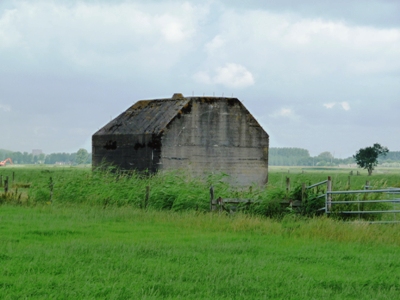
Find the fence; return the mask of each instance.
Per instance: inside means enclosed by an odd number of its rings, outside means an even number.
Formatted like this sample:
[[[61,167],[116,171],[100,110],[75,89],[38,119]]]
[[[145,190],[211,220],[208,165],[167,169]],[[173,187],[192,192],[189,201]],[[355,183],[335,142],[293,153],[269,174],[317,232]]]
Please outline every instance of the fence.
[[[382,214],[386,213],[395,214],[400,213],[400,209],[395,205],[400,203],[400,198],[389,199],[375,200],[350,200],[332,201],[332,195],[370,194],[373,193],[383,193],[387,195],[395,195],[400,194],[400,188],[379,189],[375,190],[368,190],[369,186],[367,184],[365,190],[341,191],[330,191],[326,193],[325,206],[325,211],[328,215],[333,213],[337,214],[348,215],[356,214],[360,220],[362,214]],[[392,209],[382,210],[377,209],[375,210],[363,210],[363,204],[367,203],[393,203]],[[332,210],[332,205],[344,205],[357,204],[357,210]],[[370,223],[399,223],[400,220],[396,220],[396,215],[394,215],[394,220],[376,221],[370,221]]]
[[[350,175],[348,179],[347,186],[349,190],[343,191],[332,191],[332,180],[330,176],[326,180],[313,184],[307,185],[303,182],[302,187],[301,200],[295,199],[289,199],[290,187],[290,179],[286,176],[286,199],[282,200],[280,204],[288,205],[292,208],[299,209],[304,205],[307,195],[307,191],[313,189],[317,189],[316,196],[313,200],[325,198],[325,206],[320,208],[319,211],[328,215],[333,214],[331,213],[346,215],[357,215],[360,220],[362,215],[371,214],[394,214],[393,220],[377,221],[369,221],[369,223],[400,223],[400,220],[396,220],[396,214],[400,213],[400,198],[373,200],[362,199],[352,200],[333,200],[333,195],[349,195],[374,194],[383,193],[391,196],[400,194],[400,188],[394,188],[370,190],[370,182],[367,180],[363,190],[350,190]],[[368,203],[382,204],[387,203],[393,204],[391,209],[379,209],[379,204],[376,209],[372,209],[364,210],[364,204]],[[332,210],[332,206],[348,205],[349,204],[356,204],[357,208],[356,210],[336,209]],[[318,192],[319,187],[326,184],[326,191]]]
[[[320,210],[325,212],[327,215],[332,214],[353,215],[357,215],[360,220],[361,216],[367,214],[386,214],[384,213],[394,214],[394,220],[378,221],[370,221],[370,223],[399,223],[400,220],[396,220],[396,214],[400,212],[400,205],[395,205],[400,203],[400,198],[373,200],[361,199],[355,200],[333,200],[333,195],[357,195],[357,197],[362,194],[377,194],[396,195],[400,194],[400,188],[394,188],[370,190],[370,184],[367,180],[363,190],[332,191],[332,181],[330,175],[327,180],[308,186],[303,183],[302,190],[302,203],[306,194],[305,191],[326,184],[326,192],[317,196],[317,200],[319,198],[325,197],[325,207],[322,207]],[[368,203],[374,203],[376,204],[389,203],[393,204],[392,209],[387,209],[363,210],[364,204]],[[332,209],[332,206],[347,205],[350,204],[357,204],[357,210],[348,210]],[[348,188],[350,188],[350,176],[348,182]]]
[[[28,198],[27,193],[28,195],[27,189],[29,189],[31,185],[30,183],[22,183],[16,182],[15,177],[15,172],[12,172],[12,177],[0,175],[0,188],[4,189],[4,193],[0,193],[0,204],[2,201],[7,201],[19,204],[22,204],[23,200],[27,200]],[[52,203],[54,183],[52,177],[50,177],[49,182],[49,203]],[[21,191],[22,188],[22,193]]]
[[[219,197],[215,200],[214,193],[214,189],[212,185],[210,188],[210,211],[218,211],[220,212],[224,211],[232,213],[236,212],[237,206],[240,204],[248,204],[255,203],[255,201],[250,199],[228,198],[223,198]]]

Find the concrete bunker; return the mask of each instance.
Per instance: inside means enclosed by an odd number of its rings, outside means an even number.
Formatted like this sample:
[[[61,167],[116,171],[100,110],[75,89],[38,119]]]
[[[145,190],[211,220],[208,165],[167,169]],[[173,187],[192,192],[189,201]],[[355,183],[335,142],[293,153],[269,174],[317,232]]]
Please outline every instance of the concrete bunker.
[[[185,97],[181,94],[174,94],[172,98],[139,101],[111,121],[92,136],[92,159],[93,167],[98,167],[104,162],[114,165],[123,170],[147,171],[153,173],[162,170],[184,170],[196,176],[201,176],[205,174],[223,172],[230,175],[230,184],[241,186],[248,185],[255,183],[263,186],[268,180],[268,158],[269,136],[245,107],[237,98],[213,97]]]

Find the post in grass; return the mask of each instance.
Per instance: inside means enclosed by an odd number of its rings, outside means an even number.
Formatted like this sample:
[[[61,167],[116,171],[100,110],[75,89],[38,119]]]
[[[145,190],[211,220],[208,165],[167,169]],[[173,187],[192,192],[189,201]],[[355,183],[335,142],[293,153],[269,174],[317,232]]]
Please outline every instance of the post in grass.
[[[331,176],[328,176],[327,182],[327,206],[328,211],[331,211],[332,201],[332,195],[329,193],[328,192],[331,192],[332,190],[332,183]]]
[[[149,200],[150,194],[150,187],[148,184],[146,187],[146,191],[144,204],[144,208],[147,208]]]
[[[290,188],[290,178],[288,177],[286,177],[286,200],[289,200]]]
[[[52,203],[53,191],[54,184],[51,176],[49,181],[50,195],[50,203]]]
[[[216,209],[216,201],[214,199],[214,190],[213,186],[210,186],[210,211],[215,211]]]
[[[6,178],[4,182],[4,191],[6,195],[8,192],[8,183],[9,179],[7,175]]]

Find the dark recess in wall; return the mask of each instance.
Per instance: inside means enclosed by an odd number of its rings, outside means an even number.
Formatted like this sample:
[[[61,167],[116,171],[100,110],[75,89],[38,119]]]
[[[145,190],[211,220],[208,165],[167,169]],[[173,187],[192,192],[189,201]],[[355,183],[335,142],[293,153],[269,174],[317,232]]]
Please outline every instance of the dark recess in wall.
[[[107,142],[104,147],[105,149],[109,150],[113,150],[117,149],[117,145],[116,141],[110,141],[112,140],[108,141]]]

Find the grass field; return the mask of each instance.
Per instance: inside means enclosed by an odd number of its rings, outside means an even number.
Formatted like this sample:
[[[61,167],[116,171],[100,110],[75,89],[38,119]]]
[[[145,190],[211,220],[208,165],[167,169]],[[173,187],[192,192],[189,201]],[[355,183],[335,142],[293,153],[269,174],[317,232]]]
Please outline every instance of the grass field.
[[[4,205],[0,210],[0,259],[1,263],[0,284],[0,299],[66,299],[70,298],[91,299],[335,299],[397,299],[400,289],[400,264],[398,260],[400,240],[399,226],[383,226],[344,223],[327,219],[296,220],[287,218],[279,222],[267,219],[238,215],[233,217],[192,212],[168,212],[136,210],[130,207],[111,207],[106,209],[83,205],[67,207],[50,206],[30,208]]]
[[[360,222],[347,223],[325,217],[305,218],[290,214],[278,219],[240,213],[233,216],[208,213],[208,185],[212,182],[223,195],[245,192],[229,190],[216,176],[205,182],[179,177],[162,177],[149,181],[132,178],[92,175],[88,168],[5,168],[0,170],[0,175],[11,177],[15,171],[15,180],[12,187],[16,194],[22,194],[20,202],[5,202],[0,207],[0,299],[277,299],[397,299],[400,291],[400,225],[371,225]],[[271,169],[269,185],[274,189],[282,189],[287,175],[294,182],[322,180],[329,175],[333,177],[335,186],[347,182],[349,170],[305,170],[293,169]],[[373,185],[399,186],[399,176],[394,172],[381,172],[369,178],[363,174],[351,177],[352,186],[363,185],[368,178]],[[146,210],[139,208],[144,196],[145,187],[151,183],[152,205]],[[49,202],[49,176],[54,182],[53,203]],[[265,192],[252,190],[253,195],[263,198]],[[183,200],[196,196],[196,201]],[[164,199],[158,203],[156,198]]]

